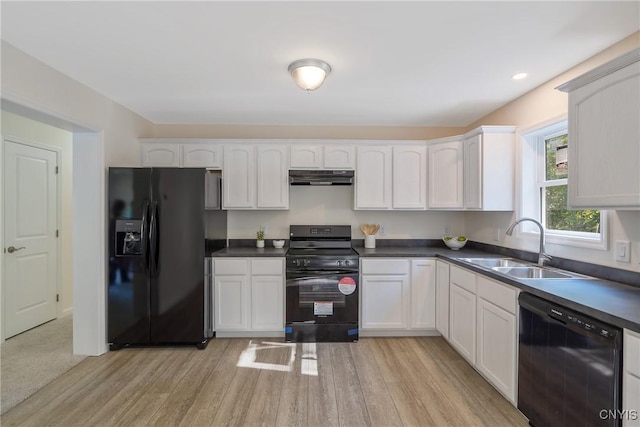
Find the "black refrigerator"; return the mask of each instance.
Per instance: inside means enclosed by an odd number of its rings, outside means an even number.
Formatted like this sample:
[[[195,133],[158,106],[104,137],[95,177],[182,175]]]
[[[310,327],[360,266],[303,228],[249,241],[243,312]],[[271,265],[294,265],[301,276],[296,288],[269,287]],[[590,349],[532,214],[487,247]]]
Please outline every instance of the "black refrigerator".
[[[115,167],[108,170],[109,217],[108,246],[109,281],[108,286],[108,340],[110,349],[115,350],[124,346],[194,344],[203,349],[212,335],[210,286],[205,281],[205,255],[207,219],[205,211],[205,181],[210,174],[205,169],[169,168],[125,168]],[[222,226],[226,232],[226,212],[225,212]],[[221,194],[209,190],[208,194]]]

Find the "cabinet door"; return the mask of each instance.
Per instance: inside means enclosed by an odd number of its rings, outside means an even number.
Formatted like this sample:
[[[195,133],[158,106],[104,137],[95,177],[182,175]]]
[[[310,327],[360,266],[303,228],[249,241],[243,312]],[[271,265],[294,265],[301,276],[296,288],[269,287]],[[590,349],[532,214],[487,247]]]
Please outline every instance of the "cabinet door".
[[[623,379],[623,400],[622,405],[623,411],[627,409],[623,423],[623,427],[640,427],[640,333],[625,329],[624,334],[623,348],[624,353],[623,358],[623,366],[624,370]]]
[[[429,208],[433,208],[454,209],[463,207],[463,153],[462,140],[433,143],[428,146],[428,192]]]
[[[238,145],[224,145],[224,159],[223,182],[224,189],[223,196],[223,209],[250,209],[256,207],[256,183],[255,160],[255,147],[251,145],[236,144]]]
[[[203,143],[201,144],[184,144],[182,147],[182,163],[184,167],[222,168],[222,146],[217,144],[209,144]]]
[[[393,168],[392,191],[393,198],[392,207],[395,209],[405,209],[426,210],[427,206],[426,198],[427,194],[427,150],[426,146],[393,146]]]
[[[475,364],[476,356],[476,296],[470,292],[458,286],[454,283],[450,283],[450,312],[449,333],[451,345],[466,359],[472,364]]]
[[[431,329],[435,328],[435,324],[436,284],[436,274],[435,267],[436,261],[432,260],[411,260],[411,282],[410,286],[411,316],[410,328]]]
[[[361,288],[361,325],[362,329],[405,329],[408,327],[407,304],[409,293],[409,276],[369,276],[363,275]]]
[[[328,145],[324,146],[324,168],[329,169],[335,169],[350,170],[355,168],[356,159],[355,152],[356,151],[354,146],[340,144],[342,145]]]
[[[449,264],[438,260],[436,263],[436,328],[444,338],[449,339]]]
[[[569,169],[568,190],[569,206],[575,208],[640,207],[640,169],[637,162],[640,157],[640,96],[640,62],[636,62],[569,93],[569,126],[568,161]]]
[[[269,276],[255,275],[251,277],[251,302],[252,306],[251,315],[252,330],[259,330],[282,331],[284,327],[284,281],[283,276]]]
[[[215,276],[214,290],[215,294],[215,313],[214,311],[216,330],[221,331],[247,330],[249,326],[248,318],[249,314],[248,307],[249,296],[248,289],[248,276]]]
[[[355,180],[355,209],[388,209],[391,207],[392,177],[392,150],[390,146],[369,146],[365,147],[357,147],[357,166]]]
[[[464,207],[472,209],[482,209],[482,170],[483,166],[482,161],[482,135],[478,134],[469,138],[464,141],[464,152],[463,156],[464,168]]]
[[[291,151],[290,167],[293,169],[318,169],[323,167],[323,147],[318,145],[295,145],[291,147],[290,153]]]
[[[283,146],[259,146],[257,150],[257,208],[262,209],[289,209],[289,193],[288,170],[287,166],[288,162],[287,149]]]
[[[142,167],[177,167],[181,166],[181,160],[180,156],[181,152],[179,144],[167,143],[141,143],[142,157]]]
[[[513,403],[517,403],[515,397],[516,383],[516,356],[517,340],[516,319],[514,315],[481,298],[478,298],[477,327],[477,336],[478,342],[476,360],[476,368],[485,375],[488,380]]]

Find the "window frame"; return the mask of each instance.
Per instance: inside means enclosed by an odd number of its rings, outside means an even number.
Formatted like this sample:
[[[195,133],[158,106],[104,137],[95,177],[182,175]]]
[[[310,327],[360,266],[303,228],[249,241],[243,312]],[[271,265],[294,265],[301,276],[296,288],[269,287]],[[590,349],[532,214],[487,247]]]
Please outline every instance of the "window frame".
[[[520,209],[521,216],[531,217],[544,224],[545,220],[543,212],[543,192],[546,188],[559,185],[568,185],[568,178],[562,178],[555,180],[546,180],[546,155],[545,140],[568,133],[568,123],[567,118],[563,117],[525,130],[520,133],[522,141],[521,178],[521,198]],[[600,233],[594,233],[547,229],[545,224],[545,232],[546,242],[564,246],[587,248],[601,250],[608,250],[608,228],[609,216],[607,210],[600,210]],[[539,229],[532,224],[522,223],[517,234],[524,237],[539,238]]]

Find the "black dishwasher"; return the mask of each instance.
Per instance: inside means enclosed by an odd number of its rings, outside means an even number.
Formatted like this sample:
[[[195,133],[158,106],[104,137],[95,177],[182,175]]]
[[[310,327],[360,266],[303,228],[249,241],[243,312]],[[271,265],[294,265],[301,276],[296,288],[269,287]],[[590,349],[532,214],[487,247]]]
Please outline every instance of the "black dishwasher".
[[[620,426],[621,388],[622,335],[621,330],[609,325],[527,293],[521,293],[519,297],[520,313],[518,370],[518,408],[529,420],[530,424],[537,427],[552,426]]]

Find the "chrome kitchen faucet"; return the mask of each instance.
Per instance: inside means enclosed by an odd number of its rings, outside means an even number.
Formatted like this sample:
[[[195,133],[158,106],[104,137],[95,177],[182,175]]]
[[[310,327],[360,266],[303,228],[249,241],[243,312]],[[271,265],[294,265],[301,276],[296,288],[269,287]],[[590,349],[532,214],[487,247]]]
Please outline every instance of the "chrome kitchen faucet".
[[[520,223],[525,221],[529,221],[535,223],[539,227],[540,231],[540,241],[538,261],[538,265],[543,268],[544,262],[553,258],[545,253],[545,233],[543,225],[538,221],[532,218],[523,217],[517,220],[512,224],[509,227],[506,232],[506,235],[511,236],[516,226]]]

